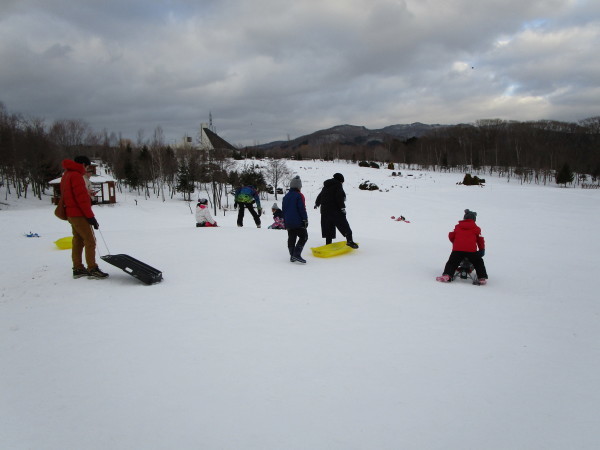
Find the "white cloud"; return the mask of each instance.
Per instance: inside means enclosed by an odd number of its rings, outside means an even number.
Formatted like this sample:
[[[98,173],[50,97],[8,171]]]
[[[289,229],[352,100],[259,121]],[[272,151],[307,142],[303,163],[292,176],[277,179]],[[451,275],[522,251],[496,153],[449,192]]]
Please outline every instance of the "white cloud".
[[[211,110],[219,133],[232,142],[249,144],[297,136],[342,122],[375,127],[405,122],[455,123],[493,117],[520,120],[545,119],[576,120],[598,114],[600,95],[596,87],[600,69],[595,53],[600,39],[599,7],[593,2],[554,0],[521,1],[427,0],[364,0],[287,2],[279,0],[168,1],[155,4],[142,1],[82,1],[73,9],[66,0],[4,2],[0,7],[0,99],[9,110],[53,119],[82,118],[98,130],[105,128],[132,137],[142,127],[149,133],[160,124],[169,140],[194,132]]]

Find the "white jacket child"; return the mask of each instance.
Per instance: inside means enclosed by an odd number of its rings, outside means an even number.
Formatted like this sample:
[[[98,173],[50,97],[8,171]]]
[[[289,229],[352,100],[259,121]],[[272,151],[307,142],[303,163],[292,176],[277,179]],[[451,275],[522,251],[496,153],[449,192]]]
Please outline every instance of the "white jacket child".
[[[207,204],[209,200],[202,198],[197,201],[198,203],[196,209],[196,222],[198,227],[205,226],[211,227],[218,226],[216,222],[212,217],[210,210]]]

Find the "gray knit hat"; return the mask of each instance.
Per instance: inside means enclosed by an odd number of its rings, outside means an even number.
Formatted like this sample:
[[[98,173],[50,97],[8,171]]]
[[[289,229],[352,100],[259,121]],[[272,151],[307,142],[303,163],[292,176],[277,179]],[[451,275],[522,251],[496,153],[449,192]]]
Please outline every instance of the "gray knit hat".
[[[278,205],[276,202],[272,205],[272,209],[279,209]]]
[[[468,209],[465,209],[464,212],[465,212],[464,219],[465,220],[471,219],[472,220],[476,220],[477,213]]]
[[[290,188],[302,189],[302,183],[300,178],[297,174],[290,182]]]

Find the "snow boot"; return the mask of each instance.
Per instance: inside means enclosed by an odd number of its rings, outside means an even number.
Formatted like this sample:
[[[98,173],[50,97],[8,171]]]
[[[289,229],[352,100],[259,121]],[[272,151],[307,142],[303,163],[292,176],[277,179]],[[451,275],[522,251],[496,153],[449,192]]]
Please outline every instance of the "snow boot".
[[[485,278],[479,278],[478,280],[478,284],[481,285],[486,285],[487,283],[487,279]]]
[[[76,269],[74,267],[73,272],[73,278],[76,279],[86,276],[90,275],[89,274],[88,270],[84,268]]]
[[[306,260],[301,257],[301,253],[303,249],[304,245],[296,245],[293,251],[293,253],[291,257],[291,261],[299,262],[305,264]]]
[[[93,279],[102,279],[106,278],[110,275],[102,271],[97,267],[94,268],[89,270],[88,273],[88,278]]]
[[[445,274],[444,274],[441,276],[436,277],[436,281],[447,283],[451,281],[451,277],[449,275]]]
[[[291,262],[299,262],[305,264],[306,262],[307,261],[300,256],[298,255],[296,256],[292,256],[290,259]]]
[[[352,248],[352,249],[356,249],[358,248],[358,244],[356,244],[353,240],[352,233],[348,233],[345,237],[346,237],[347,241],[346,245]]]

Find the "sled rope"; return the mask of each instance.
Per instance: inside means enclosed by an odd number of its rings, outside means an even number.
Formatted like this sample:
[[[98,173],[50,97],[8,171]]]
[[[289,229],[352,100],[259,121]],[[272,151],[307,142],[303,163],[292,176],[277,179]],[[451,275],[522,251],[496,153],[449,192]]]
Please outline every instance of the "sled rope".
[[[107,245],[103,235],[100,229],[96,230],[98,231],[103,241],[105,246],[107,249],[109,256],[111,253]]]

